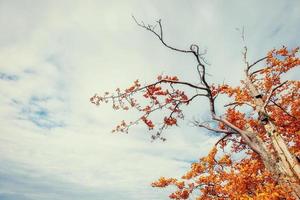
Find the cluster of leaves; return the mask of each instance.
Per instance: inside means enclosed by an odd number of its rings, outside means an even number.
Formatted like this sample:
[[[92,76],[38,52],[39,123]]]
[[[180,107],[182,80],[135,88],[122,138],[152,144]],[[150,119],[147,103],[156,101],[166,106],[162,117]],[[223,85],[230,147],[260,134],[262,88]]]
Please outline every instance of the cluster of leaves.
[[[177,125],[178,118],[183,120],[184,116],[180,107],[182,105],[188,105],[192,99],[189,99],[185,92],[179,89],[175,89],[173,85],[179,84],[184,85],[187,83],[179,81],[178,76],[163,76],[159,75],[156,82],[152,84],[142,87],[138,80],[135,81],[133,85],[126,89],[122,91],[118,88],[116,90],[116,94],[110,94],[109,92],[105,92],[104,95],[100,95],[96,94],[90,98],[91,103],[96,105],[100,105],[100,103],[105,103],[112,102],[113,109],[118,110],[120,109],[125,110],[134,109],[138,111],[143,114],[135,121],[129,122],[121,121],[112,132],[128,132],[129,128],[133,125],[142,122],[146,125],[149,130],[153,130],[156,126],[151,118],[152,113],[157,110],[167,110],[169,113],[162,118],[163,124],[156,130],[156,134],[152,134],[152,139],[160,139],[165,140],[165,138],[161,136],[161,132],[168,127],[172,126]]]
[[[256,154],[249,151],[247,157],[240,160],[234,161],[232,160],[230,155],[226,154],[217,159],[217,149],[215,146],[207,156],[200,159],[199,162],[193,163],[190,170],[186,174],[182,176],[180,180],[172,178],[166,178],[162,177],[157,181],[151,184],[152,186],[162,188],[168,186],[175,186],[176,191],[170,194],[168,198],[178,200],[187,199],[193,195],[194,190],[201,194],[196,198],[197,200],[216,199],[223,200],[227,199],[264,200],[273,200],[283,198],[289,200],[293,199],[290,195],[290,190],[286,187],[277,184],[268,171],[264,167],[264,166]]]

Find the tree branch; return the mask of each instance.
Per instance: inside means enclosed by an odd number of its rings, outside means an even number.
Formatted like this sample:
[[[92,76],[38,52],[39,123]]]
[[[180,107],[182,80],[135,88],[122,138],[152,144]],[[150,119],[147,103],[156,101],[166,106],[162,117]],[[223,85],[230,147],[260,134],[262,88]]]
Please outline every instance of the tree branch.
[[[163,31],[162,27],[161,20],[158,20],[157,22],[159,25],[160,29],[160,33],[158,33],[155,31],[155,27],[149,25],[147,26],[142,22],[138,22],[134,16],[132,16],[132,17],[137,25],[151,32],[158,37],[158,38],[162,43],[163,45],[172,50],[185,53],[193,53],[193,51],[189,50],[184,50],[176,48],[173,47],[166,43],[163,38]]]
[[[265,57],[264,57],[256,61],[250,65],[248,66],[246,70],[247,70],[247,74],[251,68],[260,62],[268,58],[267,56]]]
[[[212,131],[216,133],[220,133],[231,134],[236,134],[236,132],[231,131],[223,129],[213,128],[206,124],[197,122],[194,122],[194,125],[199,127],[204,128],[208,130]]]
[[[255,105],[252,104],[247,102],[234,102],[224,105],[224,107],[232,106],[235,105],[233,106],[242,105],[247,105],[253,108],[255,108]]]
[[[221,142],[225,140],[225,139],[235,133],[229,133],[227,134],[226,134],[215,143],[215,147],[216,146]]]
[[[184,50],[173,47],[169,45],[164,41],[163,36],[163,30],[161,22],[161,20],[156,21],[159,25],[160,29],[160,33],[159,33],[155,31],[155,27],[149,25],[147,26],[142,22],[138,22],[134,16],[132,16],[136,24],[141,27],[151,32],[155,35],[156,35],[163,45],[172,50],[184,53],[192,53],[195,57],[198,64],[197,67],[198,72],[200,75],[201,82],[204,86],[204,88],[199,87],[196,89],[200,89],[205,90],[208,92],[208,96],[210,103],[210,109],[213,114],[215,114],[214,98],[213,97],[210,88],[209,84],[207,83],[205,75],[206,75],[206,70],[205,65],[201,62],[202,56],[203,55],[199,53],[199,46],[194,44],[193,43],[190,47],[190,50]],[[202,69],[202,72],[200,72],[199,67],[203,68]],[[191,86],[195,88],[197,87]]]
[[[287,111],[274,101],[272,100],[270,100],[273,104],[279,108],[285,113],[289,116],[295,119],[298,119],[296,117],[287,112]]]
[[[270,100],[273,95],[273,94],[277,89],[281,87],[289,81],[284,81],[284,82],[278,85],[272,89],[267,98],[265,101],[264,106],[263,104],[263,108],[265,111],[266,113],[266,110],[265,109],[268,104]]]

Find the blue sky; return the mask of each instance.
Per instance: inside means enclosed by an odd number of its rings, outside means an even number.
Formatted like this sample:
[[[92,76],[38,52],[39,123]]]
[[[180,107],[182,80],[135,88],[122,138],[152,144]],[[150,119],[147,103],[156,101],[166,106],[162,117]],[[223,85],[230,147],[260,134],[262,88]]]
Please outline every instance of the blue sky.
[[[277,0],[255,1],[201,1],[158,0],[150,1],[104,1],[100,0],[78,1],[34,1],[0,0],[0,128],[0,200],[48,200],[87,199],[112,200],[116,199],[133,200],[142,199],[161,200],[166,199],[169,190],[157,190],[150,187],[150,182],[161,176],[179,176],[190,166],[190,162],[206,154],[217,138],[189,125],[188,120],[197,119],[206,119],[206,102],[200,100],[187,109],[186,122],[182,122],[179,127],[166,131],[167,142],[151,142],[145,126],[137,126],[127,135],[114,135],[109,132],[122,119],[134,119],[137,113],[115,113],[110,106],[95,107],[89,103],[89,98],[96,92],[103,92],[113,90],[118,87],[125,88],[138,78],[145,83],[155,79],[158,74],[178,75],[182,80],[198,81],[194,61],[188,56],[172,52],[162,46],[153,35],[137,27],[131,18],[132,14],[148,23],[152,23],[161,18],[164,26],[166,40],[177,47],[188,48],[191,43],[198,43],[202,49],[207,49],[206,59],[212,64],[208,67],[209,79],[214,82],[238,84],[242,77],[243,65],[241,52],[244,45],[236,28],[244,27],[250,60],[263,57],[268,50],[285,45],[292,47],[299,46],[300,1],[296,0],[284,1]],[[295,79],[300,75],[298,71],[289,76]]]

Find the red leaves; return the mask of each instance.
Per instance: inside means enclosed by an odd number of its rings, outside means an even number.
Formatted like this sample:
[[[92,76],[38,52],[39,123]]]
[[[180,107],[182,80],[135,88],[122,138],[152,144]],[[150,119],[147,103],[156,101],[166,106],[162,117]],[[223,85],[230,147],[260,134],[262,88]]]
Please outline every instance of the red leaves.
[[[172,199],[180,200],[181,199],[188,199],[190,194],[190,191],[186,189],[182,190],[180,190],[173,193],[169,195],[169,198]]]
[[[175,118],[171,117],[165,117],[164,119],[164,123],[169,126],[172,126],[177,124],[177,120]]]
[[[170,126],[177,125],[178,119],[183,118],[183,114],[181,108],[180,108],[182,104],[189,105],[189,99],[185,92],[181,90],[174,88],[174,84],[186,84],[186,82],[180,82],[177,76],[157,76],[158,81],[152,84],[142,87],[138,80],[134,81],[133,85],[122,91],[118,88],[115,90],[117,94],[110,94],[107,92],[101,96],[97,94],[90,98],[91,103],[98,105],[102,102],[106,103],[110,101],[112,102],[112,106],[114,110],[122,110],[126,111],[130,109],[130,108],[134,108],[138,111],[143,113],[141,117],[137,120],[128,124],[129,123],[122,123],[115,128],[112,132],[127,132],[130,126],[136,124],[140,121],[144,122],[151,131],[156,127],[154,121],[150,118],[153,112],[157,110],[167,110],[170,114],[162,118],[163,124],[159,129],[158,135],[151,138],[160,138],[160,132],[164,129]],[[144,102],[140,103],[139,101],[143,101],[142,98],[145,98]]]
[[[283,48],[279,49],[280,50],[275,51],[275,54],[283,56],[288,56],[289,53],[286,47],[284,45]]]
[[[213,98],[214,97],[219,94],[225,94],[229,96],[229,97],[233,97],[236,102],[242,102],[240,103],[246,102],[251,100],[251,97],[248,90],[244,87],[239,87],[241,86],[236,87],[232,87],[226,84],[222,84],[222,85],[215,86],[211,86],[212,94]]]
[[[147,114],[149,114],[151,112],[151,108],[148,104],[144,109],[141,110],[143,111]]]
[[[268,53],[267,62],[267,67],[261,70],[260,71],[260,75],[263,76],[264,81],[259,84],[263,85],[265,90],[268,91],[272,86],[281,84],[280,83],[280,75],[287,72],[295,67],[299,66],[300,64],[300,60],[298,57],[294,57],[299,50],[299,48],[296,48],[289,51],[284,45],[282,48],[277,50],[273,50]]]
[[[154,128],[154,125],[152,121],[148,119],[144,116],[142,116],[141,119],[148,127],[150,131],[151,130]]]
[[[127,93],[131,93],[139,89],[141,85],[140,84],[138,80],[136,80],[135,82],[134,80],[134,85],[133,85],[127,89],[125,89],[126,94]]]
[[[162,88],[159,86],[153,85],[149,85],[151,86],[148,86],[146,91],[144,95],[142,95],[146,98],[157,98],[154,96],[166,95],[167,93],[167,91],[162,91]]]
[[[287,47],[283,46],[282,48],[277,50],[273,50],[268,53],[267,63],[273,67],[277,67],[275,69],[275,71],[280,71],[285,72],[294,67],[298,65],[300,65],[300,59],[294,56],[299,51],[299,47],[296,48],[289,51],[288,52]],[[281,56],[281,58],[279,57],[277,56]],[[271,70],[269,69],[268,69],[269,71]]]
[[[226,119],[240,129],[244,129],[245,125],[246,125],[245,114],[242,113],[234,109],[230,108],[229,108],[226,113]]]

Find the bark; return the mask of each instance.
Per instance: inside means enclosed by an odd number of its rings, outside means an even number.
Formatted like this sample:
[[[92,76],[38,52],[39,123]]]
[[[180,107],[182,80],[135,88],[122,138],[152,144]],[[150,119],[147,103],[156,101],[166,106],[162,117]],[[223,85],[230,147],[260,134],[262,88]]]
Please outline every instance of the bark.
[[[252,135],[253,139],[252,141],[256,143],[260,146],[260,155],[264,163],[266,168],[272,173],[275,179],[278,179],[279,183],[283,183],[287,184],[291,187],[293,191],[293,195],[298,199],[300,199],[300,164],[296,158],[290,152],[287,145],[281,135],[276,128],[276,127],[270,120],[266,119],[264,122],[264,126],[267,132],[269,133],[271,142],[274,152],[272,152],[266,148],[264,142],[256,135]],[[263,102],[262,94],[260,94],[254,85],[251,81],[247,75],[246,77],[246,86],[250,92],[251,95],[254,99],[255,105],[255,109],[257,113],[262,116],[268,116],[263,107],[269,102]]]

